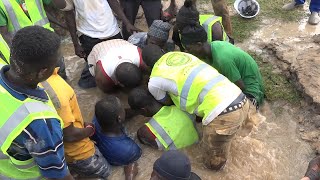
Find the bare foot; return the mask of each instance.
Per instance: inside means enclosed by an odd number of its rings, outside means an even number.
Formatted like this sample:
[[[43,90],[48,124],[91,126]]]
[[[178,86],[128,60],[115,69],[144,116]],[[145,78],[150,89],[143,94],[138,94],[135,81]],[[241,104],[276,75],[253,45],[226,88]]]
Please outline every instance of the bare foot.
[[[125,178],[127,180],[134,180],[138,173],[138,166],[137,162],[135,162],[126,166],[124,166]]]

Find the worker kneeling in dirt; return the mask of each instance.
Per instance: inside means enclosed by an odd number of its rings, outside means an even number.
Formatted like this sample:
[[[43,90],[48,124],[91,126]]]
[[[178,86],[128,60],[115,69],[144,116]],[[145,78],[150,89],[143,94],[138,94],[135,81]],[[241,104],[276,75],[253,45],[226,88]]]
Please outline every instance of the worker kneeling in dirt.
[[[116,86],[127,87],[131,88],[139,85],[142,79],[142,71],[145,67],[144,63],[141,57],[141,53],[140,48],[124,40],[120,39],[116,39],[102,42],[94,46],[93,50],[88,57],[88,61],[90,73],[95,77],[96,84],[102,91],[106,92],[110,92]]]
[[[195,116],[191,115],[186,112],[182,111],[177,107],[173,105],[171,106],[164,106],[153,98],[153,96],[145,89],[139,87],[132,90],[129,95],[128,102],[131,108],[138,111],[143,115],[149,117],[153,117],[147,123],[138,130],[137,135],[141,143],[162,150],[173,150],[183,148],[191,145],[199,141],[199,139],[197,131],[195,127]]]
[[[181,52],[171,52],[166,54],[161,57],[155,55],[157,51],[162,51],[156,46],[146,46],[143,51],[143,56],[146,57],[145,61],[148,66],[153,67],[148,85],[148,89],[155,99],[165,105],[171,105],[172,101],[178,108],[191,114],[195,114],[202,118],[203,130],[203,137],[200,144],[203,151],[203,158],[207,167],[214,170],[219,170],[223,168],[227,160],[231,142],[247,116],[249,108],[246,97],[237,86],[230,81],[211,66],[203,62],[193,55]]]
[[[237,85],[251,101],[255,108],[257,108],[263,103],[264,97],[264,87],[262,77],[258,66],[256,62],[250,55],[239,48],[229,43],[221,41],[217,41],[209,43],[206,40],[206,33],[202,27],[196,28],[185,28],[182,33],[181,37],[182,43],[188,52],[200,58],[212,66],[231,81]]]
[[[178,47],[179,46],[181,51],[185,51],[185,47],[181,43],[181,33],[184,28],[189,26],[194,27],[202,26],[205,30],[207,34],[206,39],[208,42],[217,41],[224,41],[229,42],[233,44],[233,39],[229,38],[229,37],[225,31],[223,26],[222,23],[222,19],[220,16],[210,15],[209,14],[203,15],[199,15],[199,13],[196,8],[193,4],[191,0],[186,0],[184,4],[179,11],[176,18],[176,24],[173,29],[173,34],[172,39],[175,43]]]

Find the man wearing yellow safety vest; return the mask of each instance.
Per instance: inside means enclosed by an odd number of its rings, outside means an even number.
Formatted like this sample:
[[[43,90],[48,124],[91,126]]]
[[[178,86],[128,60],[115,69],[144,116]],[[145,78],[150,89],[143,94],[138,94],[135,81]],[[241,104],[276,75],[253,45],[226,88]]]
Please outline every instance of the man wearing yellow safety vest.
[[[196,115],[202,119],[203,129],[203,136],[200,145],[203,150],[202,154],[206,166],[213,170],[219,170],[223,168],[226,163],[228,156],[231,142],[234,136],[241,126],[243,122],[247,117],[249,105],[245,96],[238,87],[221,74],[215,69],[197,58],[193,55],[181,52],[171,52],[164,55],[160,58],[154,53],[162,50],[154,46],[146,46],[143,51],[144,60],[148,66],[153,67],[148,85],[149,92],[162,104],[169,105],[173,103],[182,110]]]
[[[7,65],[5,64],[10,64],[10,50],[6,42],[3,38],[1,34],[0,35],[0,64]]]
[[[23,27],[36,25],[41,26],[52,31],[53,31],[44,8],[44,4],[49,4],[53,1],[53,2],[58,5],[62,2],[55,0],[1,0],[0,3],[0,33],[3,37],[9,46],[11,45],[11,41],[14,34]],[[57,64],[61,67],[58,74],[65,78],[66,78],[64,63],[63,57]]]
[[[139,140],[143,144],[149,145],[154,148],[164,150],[174,150],[186,147],[198,142],[199,139],[197,131],[195,127],[195,116],[182,111],[177,107],[173,105],[171,106],[163,106],[162,104],[155,100],[153,96],[146,89],[138,87],[132,90],[129,95],[128,102],[131,108],[141,114],[148,117],[152,117],[148,122],[137,131],[137,135]]]
[[[52,73],[60,56],[60,38],[55,34],[48,30],[38,26],[30,26],[17,31],[12,41],[10,65],[3,66],[0,71],[0,165],[0,179],[39,179],[43,178],[48,179],[71,180],[73,179],[69,172],[65,161],[63,139],[62,131],[63,123],[57,114],[50,99],[44,90],[38,87],[39,82],[46,80]]]
[[[173,34],[172,38],[175,43],[175,44],[179,46],[181,51],[184,51],[184,47],[181,43],[181,33],[185,28],[192,29],[197,26],[201,26],[206,30],[207,34],[207,40],[208,42],[217,41],[225,41],[229,42],[233,44],[233,39],[229,37],[225,31],[223,26],[222,23],[222,19],[220,16],[210,15],[209,14],[205,15],[199,15],[199,13],[195,6],[191,3],[193,2],[187,0],[181,8],[178,13],[176,19],[176,24],[173,29]]]

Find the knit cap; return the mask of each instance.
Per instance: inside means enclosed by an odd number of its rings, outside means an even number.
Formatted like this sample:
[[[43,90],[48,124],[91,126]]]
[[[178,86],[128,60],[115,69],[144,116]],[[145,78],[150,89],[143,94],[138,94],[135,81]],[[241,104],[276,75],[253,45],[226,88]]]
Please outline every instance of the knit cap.
[[[178,27],[180,31],[186,26],[189,25],[195,25],[200,24],[199,19],[199,13],[192,1],[193,0],[185,0],[184,4],[180,9],[176,17],[176,24]]]
[[[164,41],[167,41],[169,37],[169,32],[171,28],[171,25],[168,23],[161,20],[154,20],[152,24],[149,29],[148,35],[152,37],[154,37]]]
[[[202,26],[198,25],[194,26],[187,26],[182,30],[181,35],[181,43],[184,45],[194,44],[200,42],[206,42],[207,40],[207,34],[205,30]]]

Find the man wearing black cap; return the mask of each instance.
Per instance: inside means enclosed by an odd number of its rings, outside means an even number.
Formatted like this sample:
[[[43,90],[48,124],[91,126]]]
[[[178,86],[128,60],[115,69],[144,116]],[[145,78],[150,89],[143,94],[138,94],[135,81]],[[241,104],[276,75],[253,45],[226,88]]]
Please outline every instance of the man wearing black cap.
[[[201,178],[196,174],[192,172],[191,171],[191,164],[189,158],[184,154],[180,152],[175,150],[171,150],[166,152],[162,154],[162,156],[155,161],[153,168],[153,172],[152,172],[150,180],[201,180]]]

